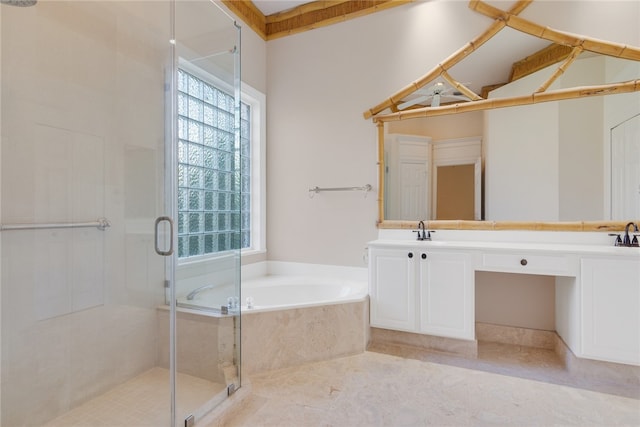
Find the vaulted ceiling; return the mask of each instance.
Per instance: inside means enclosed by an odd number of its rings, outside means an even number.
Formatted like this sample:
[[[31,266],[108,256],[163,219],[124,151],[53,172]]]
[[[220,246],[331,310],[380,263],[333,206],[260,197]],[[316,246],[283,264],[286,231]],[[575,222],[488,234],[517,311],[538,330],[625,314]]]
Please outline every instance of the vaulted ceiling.
[[[436,115],[447,109],[456,108],[459,102],[443,100],[444,105],[440,107],[440,92],[438,92],[438,104],[431,105],[438,83],[433,83],[434,78],[445,79],[449,84],[454,98],[467,97],[465,108],[486,103],[488,91],[555,63],[563,61],[566,67],[584,50],[583,43],[606,46],[617,52],[621,49],[631,52],[632,60],[638,60],[638,48],[619,46],[583,36],[575,37],[550,29],[545,32],[560,33],[563,37],[544,37],[537,33],[511,29],[510,20],[516,22],[525,21],[515,16],[535,1],[531,0],[514,0],[510,11],[504,11],[491,6],[480,0],[470,0],[468,6],[475,12],[482,11],[495,21],[486,33],[470,42],[470,47],[457,52],[446,68],[440,65],[419,80],[410,84],[381,104],[365,112],[365,117],[375,116],[390,107],[392,113],[388,116],[421,114],[424,109],[426,113]],[[337,23],[390,8],[405,5],[417,0],[306,1],[284,0],[222,0],[225,5],[265,40],[270,40]],[[553,2],[537,1],[534,7],[553,15],[556,6]],[[467,58],[464,65],[456,65],[459,59],[464,58],[490,38],[491,42],[483,46],[483,54]],[[433,84],[429,89],[431,94],[418,93],[419,89],[428,84]],[[616,87],[598,88],[600,92],[623,89]],[[632,90],[640,91],[640,82],[634,81]],[[446,70],[449,66],[458,79],[453,79]],[[494,34],[493,27],[505,30]],[[540,26],[540,33],[544,33],[544,27]],[[413,108],[420,111],[407,111]]]

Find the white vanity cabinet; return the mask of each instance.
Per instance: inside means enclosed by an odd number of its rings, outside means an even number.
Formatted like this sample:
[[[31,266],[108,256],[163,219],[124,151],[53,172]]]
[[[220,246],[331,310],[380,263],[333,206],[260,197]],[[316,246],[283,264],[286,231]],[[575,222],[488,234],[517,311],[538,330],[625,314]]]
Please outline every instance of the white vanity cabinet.
[[[601,234],[518,233],[484,232],[438,230],[437,241],[406,240],[411,234],[406,229],[383,232],[385,237],[369,243],[370,322],[373,327],[467,340],[475,340],[475,288],[476,272],[509,273],[517,281],[517,274],[555,276],[555,330],[571,352],[580,358],[640,366],[640,248],[617,247],[603,241]]]
[[[370,288],[371,326],[375,327],[456,338],[474,340],[474,281],[472,255],[464,252],[432,249],[425,245],[418,244],[413,246],[388,247],[380,246],[370,247]]]
[[[376,248],[370,249],[369,262],[370,324],[375,327],[412,332],[416,332],[416,290],[415,279],[416,275],[415,250],[409,247],[403,247],[394,249]]]
[[[419,279],[419,329],[421,333],[433,335],[471,340],[475,339],[474,272],[472,260],[473,254],[458,251],[454,252],[433,250],[425,250],[420,252]]]
[[[588,358],[629,364],[640,365],[640,260],[632,258],[594,257],[585,257],[581,259],[582,307],[582,356]]]

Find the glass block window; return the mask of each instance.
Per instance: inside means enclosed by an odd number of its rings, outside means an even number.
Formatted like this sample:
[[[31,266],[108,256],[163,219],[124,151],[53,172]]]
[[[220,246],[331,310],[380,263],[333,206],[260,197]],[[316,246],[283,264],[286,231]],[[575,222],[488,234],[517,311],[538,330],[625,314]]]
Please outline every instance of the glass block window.
[[[240,143],[238,147],[234,140],[234,96],[199,78],[181,69],[178,72],[178,257],[183,258],[212,254],[251,246],[251,191],[250,127],[251,107],[241,102],[240,115]]]

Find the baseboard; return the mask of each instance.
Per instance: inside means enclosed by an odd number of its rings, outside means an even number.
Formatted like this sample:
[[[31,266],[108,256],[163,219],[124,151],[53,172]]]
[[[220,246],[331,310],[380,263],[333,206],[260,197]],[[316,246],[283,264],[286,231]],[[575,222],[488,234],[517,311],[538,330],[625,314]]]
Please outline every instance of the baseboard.
[[[572,376],[583,378],[586,380],[601,383],[609,383],[622,384],[636,390],[640,390],[640,366],[630,365],[620,363],[608,362],[576,357],[575,355],[559,336],[556,335],[557,339],[556,344],[555,351],[563,361],[567,369]]]
[[[477,341],[516,345],[552,350],[556,349],[557,340],[558,336],[555,331],[537,330],[524,328],[499,325],[478,322],[476,325],[476,337]]]
[[[477,355],[477,341],[473,340],[464,340],[434,336],[407,332],[383,329],[379,328],[371,327],[370,332],[370,345],[393,345],[408,346],[426,350],[444,352],[452,354],[475,358]]]

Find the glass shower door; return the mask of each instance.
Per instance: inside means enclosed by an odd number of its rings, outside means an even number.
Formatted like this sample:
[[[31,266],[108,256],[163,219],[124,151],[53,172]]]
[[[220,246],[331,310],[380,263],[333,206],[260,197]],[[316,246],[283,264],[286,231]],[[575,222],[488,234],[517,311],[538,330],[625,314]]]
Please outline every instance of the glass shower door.
[[[169,291],[168,300],[175,309],[175,355],[177,421],[196,421],[240,386],[240,302],[240,121],[240,31],[233,20],[214,3],[207,0],[176,2],[174,48],[176,144],[176,203],[174,214],[176,222],[175,286]],[[188,402],[192,394],[181,385],[197,381],[207,392],[191,412],[181,410],[182,402]]]

